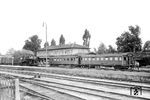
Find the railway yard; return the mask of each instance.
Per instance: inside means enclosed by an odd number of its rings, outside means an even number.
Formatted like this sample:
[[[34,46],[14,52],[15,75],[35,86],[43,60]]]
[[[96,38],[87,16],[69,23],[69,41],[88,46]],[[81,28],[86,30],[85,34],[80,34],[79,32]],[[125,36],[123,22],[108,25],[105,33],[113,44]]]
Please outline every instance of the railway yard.
[[[133,72],[127,71],[105,70],[86,69],[82,69],[58,68],[53,67],[51,68],[36,67],[18,66],[12,66],[6,65],[8,66],[1,65],[0,68],[0,75],[6,77],[12,77],[19,78],[19,83],[20,87],[21,95],[24,98],[21,100],[149,100],[150,98],[150,86],[149,81],[148,79],[150,75],[148,71],[149,70],[139,72],[137,71],[131,71]],[[139,78],[143,81],[139,82],[134,80],[130,80],[122,81],[126,78],[123,77],[130,78],[136,78],[141,77]],[[139,91],[135,94],[135,90],[131,91],[133,87],[141,87],[141,91]],[[119,75],[119,73],[126,76],[121,76],[117,79]],[[87,75],[84,74],[88,72],[91,76]],[[109,77],[111,73],[111,78],[106,77],[108,75]],[[101,75],[101,74],[105,74],[105,77]],[[122,80],[120,78],[125,78]],[[147,78],[144,80],[141,79]],[[102,73],[100,74],[96,74],[98,73]],[[127,77],[128,74],[129,77]],[[95,74],[90,74],[93,73]]]

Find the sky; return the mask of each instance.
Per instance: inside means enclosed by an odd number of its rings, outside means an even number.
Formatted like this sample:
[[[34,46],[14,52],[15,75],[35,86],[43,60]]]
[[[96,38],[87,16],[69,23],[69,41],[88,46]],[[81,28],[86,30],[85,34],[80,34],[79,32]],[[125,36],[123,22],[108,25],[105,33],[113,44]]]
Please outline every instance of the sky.
[[[21,50],[26,41],[30,37],[34,35],[38,35],[42,42],[41,46],[43,47],[44,42],[46,41],[45,36],[46,38],[45,31],[45,27],[42,27],[43,21],[47,24],[47,33],[48,37],[47,37],[49,44],[53,37],[56,41],[56,44],[59,44],[59,40],[61,33],[65,37],[66,43],[76,43],[82,45],[83,43],[82,37],[84,33],[85,29],[88,29],[91,35],[90,45],[91,51],[94,48],[98,48],[99,44],[103,42],[106,46],[111,45],[117,48],[116,44],[116,38],[121,35],[124,31],[128,31],[128,26],[132,26],[139,25],[141,29],[140,37],[143,44],[148,40],[150,40],[150,8],[149,3],[150,5],[150,0],[0,0],[0,53],[5,54],[10,48],[14,48],[16,50]]]

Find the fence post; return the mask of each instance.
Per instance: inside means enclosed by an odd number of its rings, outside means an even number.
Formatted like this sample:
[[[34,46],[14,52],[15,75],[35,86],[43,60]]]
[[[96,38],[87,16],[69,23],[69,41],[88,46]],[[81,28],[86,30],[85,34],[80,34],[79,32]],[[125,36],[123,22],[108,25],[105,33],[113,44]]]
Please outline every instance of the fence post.
[[[19,85],[19,79],[15,79],[15,100],[20,100],[20,96]]]
[[[14,64],[14,57],[12,57],[12,67]]]

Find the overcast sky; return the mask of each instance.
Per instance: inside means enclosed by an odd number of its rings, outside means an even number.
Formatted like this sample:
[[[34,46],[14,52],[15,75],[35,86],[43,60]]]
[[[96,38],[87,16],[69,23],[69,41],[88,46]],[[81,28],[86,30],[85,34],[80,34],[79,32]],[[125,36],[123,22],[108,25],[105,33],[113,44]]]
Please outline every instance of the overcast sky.
[[[13,48],[16,50],[22,49],[26,39],[33,35],[37,34],[42,41],[42,48],[45,41],[45,28],[41,26],[44,20],[47,24],[48,32],[48,39],[49,43],[53,37],[58,45],[59,39],[61,34],[63,34],[67,43],[71,42],[72,43],[76,42],[78,44],[83,44],[82,37],[85,29],[88,29],[91,35],[91,40],[90,47],[93,51],[94,46],[96,49],[102,41],[106,46],[111,45],[116,46],[115,42],[117,37],[121,35],[123,32],[128,30],[128,26],[133,25],[139,25],[141,28],[141,33],[140,37],[142,38],[142,43],[150,39],[150,0],[0,0],[0,53],[5,54],[9,48]]]

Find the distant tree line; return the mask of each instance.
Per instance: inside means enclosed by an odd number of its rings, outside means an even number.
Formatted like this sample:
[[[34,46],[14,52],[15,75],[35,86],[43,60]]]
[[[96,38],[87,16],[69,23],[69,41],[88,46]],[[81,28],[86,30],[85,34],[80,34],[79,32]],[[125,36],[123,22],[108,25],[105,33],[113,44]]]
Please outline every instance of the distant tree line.
[[[111,53],[116,53],[117,51],[115,48],[110,45],[109,44],[108,48],[106,47],[104,43],[101,43],[98,48],[99,49],[94,48],[94,52],[98,54],[102,54]]]
[[[143,51],[150,51],[150,41],[146,41],[142,49],[142,41],[140,37],[139,36],[141,32],[141,30],[139,26],[137,24],[134,28],[134,26],[129,26],[129,30],[122,33],[121,36],[117,37],[116,40],[117,49],[116,49],[110,45],[109,44],[108,48],[106,47],[104,43],[101,43],[97,49],[95,47],[94,50],[97,54],[110,53],[114,53],[118,52],[116,53],[122,52],[120,53],[129,52],[138,52],[142,50]]]
[[[104,43],[100,43],[99,47],[97,48],[98,49],[94,48],[95,53],[99,54],[110,53],[128,52],[133,52],[146,51],[150,51],[150,40],[145,42],[145,43],[142,49],[142,41],[140,37],[139,36],[141,33],[140,27],[137,24],[134,28],[134,26],[129,26],[129,30],[122,33],[121,34],[121,35],[116,38],[116,42],[117,48],[115,48],[111,45],[110,45],[107,47]],[[9,49],[6,55],[10,55],[14,57],[14,61],[17,62],[21,59],[25,57],[34,56],[32,55],[37,56],[37,51],[41,48],[41,44],[42,40],[36,35],[34,35],[25,40],[25,43],[23,47],[23,50],[14,50],[13,48]],[[90,33],[86,28],[82,37],[83,41],[83,46],[85,46],[90,47],[90,43],[91,35]],[[59,39],[59,45],[65,45],[65,39],[62,33]],[[44,47],[48,46],[56,46],[56,42],[53,38],[50,45],[49,45],[48,41],[47,44],[45,41],[44,46]]]
[[[137,52],[142,50],[145,51],[150,51],[150,41],[145,42],[144,46],[143,47],[142,49],[142,41],[140,37],[139,36],[141,33],[140,27],[137,24],[134,28],[134,26],[129,26],[129,30],[122,33],[121,34],[121,35],[116,38],[116,41],[117,49],[115,48],[111,45],[110,44],[107,48],[104,43],[100,43],[99,47],[96,49],[95,47],[94,49],[95,53],[100,54],[106,53],[127,52]],[[23,49],[32,51],[36,57],[37,54],[37,51],[41,48],[41,44],[42,40],[40,39],[39,38],[37,35],[34,35],[30,37],[26,40],[25,41],[25,45],[24,43]],[[85,46],[90,47],[90,43],[91,35],[89,31],[90,30],[85,29],[84,33],[82,37],[83,41],[83,46]],[[65,39],[62,33],[59,39],[59,43],[60,47],[61,45],[65,45]],[[53,39],[52,38],[50,45],[49,45],[48,41],[47,44],[45,41],[44,46],[44,47],[49,46],[56,46],[56,41]],[[8,54],[9,53],[12,53],[9,51],[13,51],[14,50],[9,50]]]

